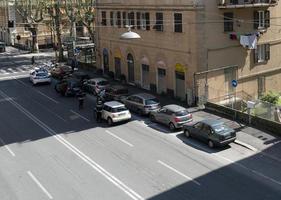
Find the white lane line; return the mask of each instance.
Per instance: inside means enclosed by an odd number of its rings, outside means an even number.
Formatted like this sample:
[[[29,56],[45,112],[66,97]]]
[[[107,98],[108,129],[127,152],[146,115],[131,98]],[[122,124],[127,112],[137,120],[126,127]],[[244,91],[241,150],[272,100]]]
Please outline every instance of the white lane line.
[[[131,147],[135,146],[125,140],[121,138],[113,133],[107,130],[106,129],[106,133],[107,133],[119,140],[124,143]]]
[[[30,76],[27,74],[22,74],[24,75],[10,76],[0,77],[0,80],[10,80],[20,78],[26,78]]]
[[[30,177],[37,185],[48,197],[49,199],[53,199],[52,195],[46,190],[46,189],[39,181],[30,171],[27,171],[27,173]]]
[[[76,112],[72,110],[69,111],[76,115],[88,122],[90,122],[90,120]]]
[[[1,138],[0,137],[0,141],[2,144],[13,157],[15,157],[15,153],[7,146]]]
[[[162,161],[158,160],[158,163],[173,171],[179,175],[191,181],[200,186],[201,184],[197,181],[186,175],[179,171],[167,164]]]
[[[95,170],[101,174],[103,176],[109,181],[125,193],[134,200],[143,200],[145,199],[125,184],[120,180],[111,174],[97,163],[90,158],[69,142],[66,140],[60,135],[45,124],[32,114],[14,100],[11,100],[10,103],[29,118],[49,134],[52,136],[59,142],[76,155],[82,160]],[[9,97],[4,92],[0,90],[0,95],[5,98]]]
[[[48,99],[54,103],[59,104],[59,102],[50,97],[39,91],[31,87],[32,86],[28,85],[22,81],[17,79],[18,78],[13,78],[22,84],[23,85],[29,88],[32,88],[33,91],[34,89],[34,91]]]

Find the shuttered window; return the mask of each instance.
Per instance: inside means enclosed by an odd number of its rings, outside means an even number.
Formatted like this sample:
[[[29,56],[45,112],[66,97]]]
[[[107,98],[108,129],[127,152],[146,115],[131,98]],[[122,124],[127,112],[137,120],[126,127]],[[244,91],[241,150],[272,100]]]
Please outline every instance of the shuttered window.
[[[174,13],[174,32],[182,33],[181,32],[183,31],[182,24],[182,13]]]
[[[233,16],[234,16],[232,12],[226,12],[228,13],[224,13],[224,31],[227,32],[232,32],[233,30]]]
[[[254,63],[259,63],[268,62],[266,61],[270,60],[270,44],[262,44],[257,46],[257,49],[254,50]]]
[[[101,25],[104,26],[108,25],[107,24],[106,15],[106,11],[102,11],[101,13],[102,17]]]

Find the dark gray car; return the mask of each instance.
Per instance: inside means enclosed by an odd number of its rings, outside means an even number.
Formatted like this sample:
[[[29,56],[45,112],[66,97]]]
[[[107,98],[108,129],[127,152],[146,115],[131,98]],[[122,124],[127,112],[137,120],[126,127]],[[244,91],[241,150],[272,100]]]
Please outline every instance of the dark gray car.
[[[216,120],[203,120],[196,123],[189,124],[185,124],[183,127],[184,133],[187,137],[193,137],[198,139],[204,142],[208,143],[209,147],[212,148],[215,146],[225,146],[230,143],[235,141],[236,137],[236,134],[234,130],[226,126],[223,122]]]
[[[141,115],[146,115],[150,113],[152,111],[157,110],[160,108],[160,104],[158,99],[154,96],[146,93],[142,93],[138,94],[132,95],[124,99],[123,102],[126,106],[129,109]]]
[[[152,111],[150,114],[150,117],[151,121],[157,122],[161,123],[165,125],[168,125],[171,131],[174,131],[175,129],[182,128],[183,124],[187,123],[192,121],[192,115],[183,107],[178,105],[170,104],[172,105],[167,105],[156,111]]]

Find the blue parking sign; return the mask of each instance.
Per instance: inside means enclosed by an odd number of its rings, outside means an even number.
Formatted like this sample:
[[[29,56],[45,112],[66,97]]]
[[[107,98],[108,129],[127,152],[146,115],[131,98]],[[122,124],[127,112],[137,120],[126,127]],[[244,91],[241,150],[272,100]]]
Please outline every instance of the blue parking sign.
[[[237,80],[232,80],[232,85],[233,87],[237,87],[238,83]]]

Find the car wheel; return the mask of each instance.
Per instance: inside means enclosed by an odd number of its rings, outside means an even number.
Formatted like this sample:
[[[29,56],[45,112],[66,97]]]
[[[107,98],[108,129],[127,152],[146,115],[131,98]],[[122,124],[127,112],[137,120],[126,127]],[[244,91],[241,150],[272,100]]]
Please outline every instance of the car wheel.
[[[184,130],[184,133],[187,138],[190,138],[191,136],[190,132],[188,130]]]
[[[211,148],[214,148],[214,144],[213,141],[209,140],[208,142],[208,146]]]
[[[171,132],[175,131],[175,125],[171,122],[170,124],[169,122],[169,127],[170,131],[173,131]]]
[[[111,126],[112,126],[113,122],[111,118],[109,117],[107,120],[108,125]]]
[[[156,122],[155,116],[151,114],[150,117],[151,122]]]

